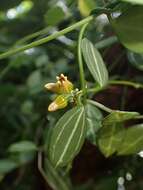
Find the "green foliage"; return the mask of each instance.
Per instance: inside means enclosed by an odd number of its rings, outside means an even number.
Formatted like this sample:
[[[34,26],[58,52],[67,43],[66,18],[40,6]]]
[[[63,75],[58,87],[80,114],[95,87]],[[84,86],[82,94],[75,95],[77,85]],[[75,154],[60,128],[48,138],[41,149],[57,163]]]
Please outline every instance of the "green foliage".
[[[118,124],[114,122],[113,123],[109,125],[103,124],[103,126],[99,132],[98,138],[98,142],[97,142],[100,149],[103,154],[107,157],[111,156],[113,153],[117,152],[117,151],[121,145],[122,141],[124,137],[124,131],[123,126],[122,124]]]
[[[133,171],[134,180],[125,184],[126,189],[142,189],[142,182],[140,182],[142,161],[138,153],[143,150],[142,130],[143,125],[139,119],[143,119],[142,110],[142,96],[140,88],[143,89],[143,85],[138,82],[143,82],[142,71],[142,54],[136,54],[143,52],[143,40],[142,35],[143,31],[142,2],[138,0],[106,1],[94,1],[84,0],[74,1],[70,0],[64,1],[53,0],[14,1],[2,0],[0,4],[0,20],[1,24],[0,37],[0,135],[0,189],[6,190],[10,187],[13,190],[31,190],[45,186],[42,180],[39,180],[39,172],[47,183],[55,190],[69,190],[117,189],[119,176],[125,176],[128,171]],[[62,90],[61,97],[66,97],[68,102],[68,106],[54,113],[48,112],[48,105],[57,95],[48,93],[44,86],[48,82],[53,87],[56,76],[60,76],[61,73],[65,74],[74,85],[74,90],[71,89],[66,96]],[[122,85],[138,88],[137,92],[132,89],[125,88],[119,99],[118,94],[122,92],[118,86],[114,88],[108,88],[111,85]],[[93,146],[100,150],[105,157],[121,155],[125,157],[113,157],[109,159],[102,158],[102,155],[95,151]],[[133,51],[127,51],[120,46],[117,36],[125,47]],[[107,14],[110,22],[102,15],[95,20],[93,19],[102,13]],[[137,68],[141,72],[135,72],[128,62]],[[107,87],[111,93],[109,97],[105,95]],[[81,153],[75,162],[73,161],[82,148]],[[79,12],[84,16],[88,17],[81,20]],[[112,36],[112,26],[117,35]],[[93,168],[94,171],[85,170],[86,167]],[[95,9],[92,15],[88,16],[92,9]],[[88,68],[84,67],[83,57]],[[79,74],[76,68],[79,63]],[[130,111],[119,111],[120,108]],[[83,149],[82,149],[85,139],[87,140]],[[111,76],[109,79],[107,67]],[[62,84],[66,88],[64,79]],[[110,107],[103,106],[103,102]],[[118,110],[111,110],[110,106]],[[92,178],[88,182],[84,179]],[[115,158],[118,163],[113,163]],[[81,185],[75,184],[82,181]],[[116,42],[117,46],[111,46]],[[101,54],[97,50],[101,48]],[[92,81],[92,76],[96,81]],[[79,34],[79,43],[77,41]],[[76,49],[78,45],[78,54]],[[39,162],[39,153],[41,157]],[[134,125],[135,122],[140,124]],[[70,181],[74,181],[73,185]],[[125,58],[126,54],[128,59]]]
[[[5,174],[16,168],[17,166],[16,162],[13,161],[9,159],[1,159],[0,162],[0,175]]]
[[[80,13],[84,16],[88,16],[93,9],[95,9],[96,4],[95,1],[96,0],[78,0],[78,5]]]
[[[55,167],[64,166],[65,166],[71,162],[72,162],[73,158],[76,156],[80,149],[83,144],[85,137],[86,130],[85,119],[85,114],[84,107],[76,107],[65,113],[62,117],[57,123],[53,130],[52,135],[50,141],[49,152],[49,156],[52,163]]]
[[[47,25],[51,25],[54,26],[61,22],[65,17],[65,14],[62,8],[58,6],[56,6],[47,11],[46,15],[45,16],[45,21]]]
[[[108,73],[103,61],[103,60],[100,54],[96,48],[94,46],[89,40],[85,38],[84,40],[83,38],[82,45],[82,49],[84,58],[89,70],[90,70],[91,73],[95,80],[96,81],[98,82],[101,87],[105,86],[107,84],[108,80]]]
[[[130,3],[143,5],[143,1],[141,0],[121,0],[125,2],[130,2]]]
[[[142,135],[143,125],[141,124],[136,125],[128,128],[124,128],[123,123],[122,123],[117,120],[111,120],[111,122],[107,122],[103,120],[103,127],[99,130],[98,139],[98,144],[101,151],[106,157],[108,157],[113,154],[116,153],[118,154],[116,155],[128,155],[138,153],[143,149]]]
[[[137,53],[143,53],[143,35],[142,37],[143,29],[143,24],[142,19],[143,21],[143,16],[142,11],[143,13],[143,7],[141,6],[131,6],[126,10],[121,13],[121,15],[116,18],[112,17],[110,20],[114,29],[118,36],[121,42],[127,48]]]
[[[143,124],[137,124],[139,125],[132,126],[127,129],[126,128],[125,135],[124,139],[119,149],[118,150],[118,155],[128,155],[138,153],[143,150],[143,141],[142,134],[143,128]]]
[[[106,117],[104,118],[103,123],[107,125],[110,124],[111,124],[115,122],[117,123],[132,119],[137,118],[135,117],[139,116],[139,113],[135,112],[131,112],[119,111],[114,111]]]
[[[58,190],[69,190],[69,185],[67,181],[65,181],[65,179],[61,176],[59,172],[57,172],[55,168],[53,166],[48,159],[45,159],[45,169],[46,175],[48,179],[50,185],[53,189]]]
[[[132,65],[133,66],[137,69],[143,71],[143,54],[139,54],[135,53],[129,51],[127,55],[128,55],[128,56],[129,61]]]
[[[86,109],[86,118],[87,132],[86,137],[92,144],[96,145],[96,139],[97,135],[96,134],[98,130],[99,130],[102,125],[101,122],[103,117],[101,111],[99,109],[92,105],[88,103],[87,102]]]
[[[18,143],[11,144],[8,150],[11,152],[27,152],[36,151],[37,149],[36,145],[32,142],[28,141],[23,141],[19,142],[16,142]]]

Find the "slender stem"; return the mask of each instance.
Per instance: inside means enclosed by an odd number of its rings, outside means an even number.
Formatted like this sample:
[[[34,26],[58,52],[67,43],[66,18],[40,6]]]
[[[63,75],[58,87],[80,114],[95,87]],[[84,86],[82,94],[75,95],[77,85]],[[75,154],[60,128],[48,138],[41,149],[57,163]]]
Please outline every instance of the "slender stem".
[[[107,86],[103,88],[102,86],[102,89],[99,85],[98,87],[87,89],[87,93],[91,93],[92,92],[97,93],[101,91],[106,89],[107,87]]]
[[[83,90],[84,94],[86,90],[85,77],[83,65],[82,54],[81,49],[81,45],[84,32],[88,24],[87,22],[86,25],[85,23],[81,29],[79,36],[78,43],[78,61],[80,73],[80,78],[82,92]]]
[[[95,47],[99,49],[101,49],[109,46],[117,42],[118,42],[118,38],[116,36],[113,36],[109,37],[100,41],[95,44]]]
[[[95,44],[95,47],[99,49],[101,49],[105,47],[109,46],[116,42],[115,39],[117,37],[112,36],[114,37],[110,37],[106,39],[100,41]],[[27,36],[23,38],[16,42],[16,44],[14,46],[24,43],[28,40],[29,40],[42,34],[42,31],[44,35],[44,30],[46,33],[47,28],[44,29],[39,31],[33,34]],[[3,69],[0,74],[0,80],[9,72],[12,67],[12,65],[9,66],[9,63],[6,67],[6,68]],[[94,88],[93,91],[91,88],[91,92],[94,92]],[[90,93],[90,90],[89,91]]]
[[[47,33],[49,29],[49,27],[47,27],[45,28],[40,30],[34,33],[28,35],[17,41],[14,46],[22,44],[26,42],[31,39],[35,38],[39,36]]]
[[[120,110],[125,110],[126,101],[126,97],[128,92],[128,87],[126,86],[124,86],[123,89],[120,102],[121,102],[120,105]]]
[[[121,80],[113,80],[109,81],[109,84],[112,85],[122,85],[129,86],[133,87],[137,89],[139,88],[143,88],[143,85],[142,84],[129,81]]]
[[[47,165],[47,172],[46,174],[42,166],[42,152],[40,152],[42,151],[38,152],[38,169],[42,176],[49,185],[55,190],[69,190],[73,188],[69,188],[72,186],[68,184],[67,184],[65,180],[65,178],[60,175],[59,175],[58,171],[55,170],[51,164],[48,159],[46,159]]]
[[[128,86],[138,89],[140,88],[143,89],[143,85],[139,83],[129,81],[121,80],[112,80],[108,82],[108,85],[102,88],[98,86],[98,87],[87,89],[87,93],[88,93],[92,92],[97,93],[108,88],[109,85],[121,85]]]
[[[36,41],[31,43],[15,49],[12,49],[7,52],[0,54],[0,60],[15,54],[31,48],[35,47],[48,42],[52,40],[57,38],[58,37],[63,35],[74,30],[79,27],[87,23],[92,20],[93,20],[93,16],[88,16],[88,17],[74,24],[73,25],[66,28],[53,34],[49,36]]]
[[[96,101],[90,100],[88,98],[87,102],[97,107],[106,112],[111,113],[115,110],[113,110],[111,109]],[[140,116],[136,116],[135,118],[132,119],[143,119],[143,115],[138,115]]]
[[[143,115],[138,115],[140,116],[136,116],[135,119],[143,119]]]
[[[96,106],[104,111],[109,113],[113,112],[113,110],[107,107],[100,103],[96,101],[90,100],[88,98],[87,102],[95,106]]]
[[[40,172],[42,176],[47,183],[48,184],[49,184],[49,180],[48,180],[46,175],[42,167],[42,154],[40,151],[38,154],[38,169]]]

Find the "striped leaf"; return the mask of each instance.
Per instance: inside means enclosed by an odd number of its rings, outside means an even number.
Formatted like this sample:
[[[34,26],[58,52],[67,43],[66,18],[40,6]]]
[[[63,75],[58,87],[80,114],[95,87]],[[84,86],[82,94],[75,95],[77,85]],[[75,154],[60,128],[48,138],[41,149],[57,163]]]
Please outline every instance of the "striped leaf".
[[[94,78],[99,84],[101,87],[106,85],[108,81],[108,72],[102,58],[100,54],[96,48],[94,46],[88,39],[84,38],[82,41],[82,45],[81,45],[84,58],[89,70]]]
[[[48,184],[53,188],[51,189],[58,190],[68,190],[70,189],[69,185],[70,186],[67,181],[65,177],[63,177],[60,173],[60,171],[57,171],[50,162],[47,158],[46,158],[44,162],[45,164],[45,168],[44,166],[46,174],[48,180]]]
[[[86,132],[85,118],[85,114],[84,107],[82,106],[80,107],[76,107],[65,113],[60,119],[53,130],[50,142],[49,149],[49,157],[54,167],[61,167],[65,166],[69,163],[70,163],[80,150],[81,147],[84,141]]]

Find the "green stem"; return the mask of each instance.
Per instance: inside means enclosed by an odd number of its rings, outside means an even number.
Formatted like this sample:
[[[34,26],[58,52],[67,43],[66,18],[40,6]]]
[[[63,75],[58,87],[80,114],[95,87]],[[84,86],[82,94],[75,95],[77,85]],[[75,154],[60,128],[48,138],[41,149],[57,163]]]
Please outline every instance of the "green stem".
[[[142,84],[129,81],[121,80],[122,81],[118,80],[120,81],[116,80],[113,80],[109,81],[109,84],[112,85],[122,85],[129,86],[133,87],[137,89],[139,88],[143,88],[143,85]]]
[[[110,37],[106,39],[100,41],[95,44],[95,47],[99,49],[101,49],[105,47],[109,46],[116,42],[115,39],[117,37],[112,36],[114,37]],[[45,34],[44,32],[45,30],[45,33],[47,28],[44,29],[39,31],[33,34],[27,36],[16,42],[16,44],[14,46],[24,43],[28,40],[29,40],[42,34],[42,31],[44,35]],[[3,71],[1,71],[0,76],[0,80],[9,72],[12,67],[12,65],[9,66],[9,63]],[[91,92],[94,92],[94,90],[91,90]]]
[[[143,119],[143,115],[139,115],[141,116],[136,116],[135,120],[136,119]]]
[[[42,154],[40,151],[38,154],[38,169],[44,179],[47,183],[48,184],[49,184],[49,180],[48,180],[46,175],[42,167]],[[51,184],[50,184],[51,186],[53,185]]]
[[[116,36],[113,36],[109,37],[100,41],[95,44],[95,46],[97,49],[101,49],[109,46],[117,42],[118,42],[118,38]]]
[[[83,65],[82,54],[81,50],[81,46],[83,35],[88,24],[87,22],[86,25],[85,23],[81,29],[79,36],[78,43],[78,65],[79,63],[80,76],[81,88],[84,94],[86,90],[86,88],[85,77]]]
[[[107,86],[103,88],[102,86],[102,89],[99,85],[98,87],[87,89],[87,93],[93,93],[91,92],[97,93],[101,91],[106,89],[107,87]]]
[[[87,102],[101,109],[106,112],[110,113],[114,111],[113,110],[107,107],[100,103],[96,101],[90,100],[88,98]]]
[[[53,34],[49,36],[36,41],[31,43],[15,49],[12,49],[7,52],[0,54],[0,60],[15,54],[26,50],[40,45],[48,42],[55,39],[56,38],[61,36],[76,29],[77,28],[89,22],[89,21],[93,20],[94,17],[92,16],[88,16],[88,17],[74,24],[73,25],[66,28]]]
[[[42,154],[40,151],[38,154],[38,168],[42,176],[47,183],[48,184],[55,190],[70,190],[70,189],[65,182],[58,174],[56,170],[54,169],[50,163],[48,163],[48,171],[50,175],[50,176],[47,175],[42,167]],[[59,186],[54,182],[57,181],[57,182],[59,185]]]
[[[49,27],[47,27],[45,28],[40,30],[34,33],[28,35],[17,41],[14,46],[20,45],[28,41],[29,40],[30,40],[39,36],[47,33],[49,29]]]
[[[100,86],[93,88],[87,89],[87,93],[91,93],[92,92],[97,93],[108,88],[109,85],[121,85],[128,86],[138,89],[140,88],[143,89],[143,85],[139,83],[129,81],[121,80],[113,80],[109,81],[107,86],[101,88]]]
[[[120,106],[120,110],[125,110],[126,101],[126,97],[128,92],[128,87],[126,86],[124,86],[123,91],[122,93],[120,103],[121,101]]]

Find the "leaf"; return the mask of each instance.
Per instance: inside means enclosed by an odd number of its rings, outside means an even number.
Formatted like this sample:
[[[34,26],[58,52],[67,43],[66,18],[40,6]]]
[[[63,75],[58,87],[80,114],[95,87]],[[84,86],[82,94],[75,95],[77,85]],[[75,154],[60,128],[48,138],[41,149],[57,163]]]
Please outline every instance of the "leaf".
[[[48,159],[45,159],[45,170],[48,181],[48,182],[53,189],[56,190],[69,190],[69,188],[66,179],[65,181],[65,176],[63,179],[62,175],[60,175],[58,171],[54,168]]]
[[[96,134],[98,130],[101,126],[101,121],[103,117],[101,111],[97,108],[94,106],[90,104],[87,104],[85,110],[86,108],[86,120],[87,130],[86,137],[92,144],[96,145]]]
[[[56,7],[53,7],[47,11],[46,15],[45,16],[45,20],[48,25],[54,26],[61,22],[65,17],[65,14],[62,8],[58,6],[54,6]]]
[[[127,129],[126,130],[124,139],[121,145],[118,150],[118,155],[125,155],[134,154],[139,152],[143,150],[143,124],[137,124],[139,125],[135,125]]]
[[[143,5],[143,1],[141,0],[121,0],[125,2],[130,2],[130,3]]]
[[[143,54],[134,53],[130,51],[129,53],[128,51],[128,55],[127,53],[129,61],[132,65],[133,66],[139,70],[143,71]]]
[[[83,144],[85,137],[86,131],[85,118],[85,114],[84,107],[82,106],[80,107],[76,107],[65,113],[60,119],[53,130],[52,135],[50,141],[49,150],[49,154],[50,160],[55,167],[62,166],[60,167],[65,166],[72,161],[75,156],[77,155],[80,150],[80,149]]]
[[[94,46],[88,39],[84,38],[82,41],[82,45],[81,45],[84,58],[89,70],[90,70],[91,73],[94,78],[99,84],[101,87],[106,85],[108,81],[108,72],[102,58],[100,54],[96,48]]]
[[[10,146],[8,149],[10,152],[27,152],[36,151],[37,149],[36,145],[32,142],[28,141],[22,141],[15,143],[11,145]]]
[[[93,9],[97,6],[96,5],[95,0],[78,0],[78,7],[80,11],[80,13],[84,16],[88,16],[92,10]]]
[[[13,161],[9,159],[1,159],[0,162],[0,174],[5,174],[9,172],[17,167],[17,164]]]
[[[119,124],[115,123],[110,124],[112,125],[105,125],[99,130],[97,142],[101,152],[103,153],[105,157],[108,157],[116,152],[119,148],[124,137],[125,132],[123,131],[125,131],[122,125],[123,124],[117,123]]]
[[[137,53],[143,53],[143,15],[143,6],[128,6],[130,7],[119,16],[117,18],[113,18],[113,16],[110,20],[112,25],[120,40],[123,45],[127,48]]]
[[[137,118],[135,117],[141,115],[137,112],[133,112],[119,111],[113,111],[113,112],[106,117],[105,117],[103,121],[103,125],[107,125],[108,123],[108,125],[113,123],[115,122],[117,123],[132,119]]]

